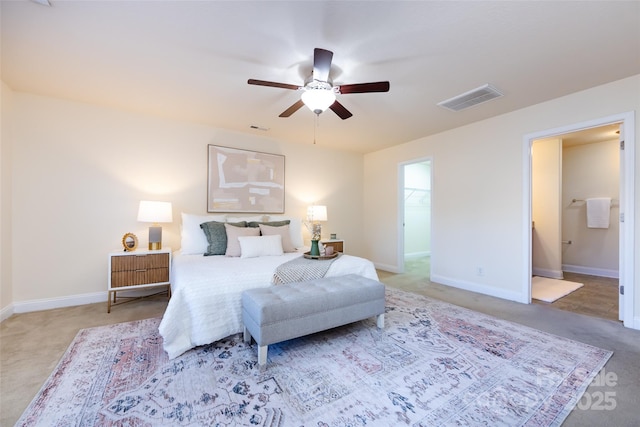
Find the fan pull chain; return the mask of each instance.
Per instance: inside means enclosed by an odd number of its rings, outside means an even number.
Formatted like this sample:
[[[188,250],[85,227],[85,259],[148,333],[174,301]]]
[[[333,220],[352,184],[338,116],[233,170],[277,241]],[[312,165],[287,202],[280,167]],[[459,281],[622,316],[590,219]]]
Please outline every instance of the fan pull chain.
[[[319,118],[319,114],[317,114],[315,115],[314,124],[314,136],[313,143],[315,146],[316,142],[316,135],[318,126]]]

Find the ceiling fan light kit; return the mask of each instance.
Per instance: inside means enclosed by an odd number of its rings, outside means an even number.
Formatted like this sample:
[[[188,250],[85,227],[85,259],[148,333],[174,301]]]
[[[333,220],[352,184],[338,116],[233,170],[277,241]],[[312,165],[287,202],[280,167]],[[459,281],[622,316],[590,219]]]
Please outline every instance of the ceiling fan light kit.
[[[318,81],[316,86],[315,82],[306,86],[304,91],[301,96],[303,103],[313,112],[319,115],[332,105],[336,100],[336,95],[332,87],[327,83]]]
[[[314,52],[313,75],[307,80],[303,86],[253,79],[248,79],[248,84],[303,91],[300,99],[278,116],[281,117],[288,117],[305,105],[318,116],[328,108],[344,120],[352,116],[351,112],[346,109],[336,98],[336,94],[345,94],[379,92],[389,92],[390,85],[388,81],[354,84],[339,85],[334,87],[329,77],[333,52],[324,49],[316,48]]]

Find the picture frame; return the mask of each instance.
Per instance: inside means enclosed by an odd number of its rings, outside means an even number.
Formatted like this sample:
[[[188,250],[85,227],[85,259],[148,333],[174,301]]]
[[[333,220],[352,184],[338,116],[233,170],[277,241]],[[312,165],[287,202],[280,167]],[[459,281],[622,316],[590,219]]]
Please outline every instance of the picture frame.
[[[208,153],[207,212],[228,213],[258,213],[262,214],[273,213],[281,214],[285,212],[285,156],[281,155],[208,144]]]
[[[132,233],[128,232],[123,235],[122,239],[122,243],[124,251],[129,252],[135,251],[137,249],[138,245],[138,239],[136,235]]]

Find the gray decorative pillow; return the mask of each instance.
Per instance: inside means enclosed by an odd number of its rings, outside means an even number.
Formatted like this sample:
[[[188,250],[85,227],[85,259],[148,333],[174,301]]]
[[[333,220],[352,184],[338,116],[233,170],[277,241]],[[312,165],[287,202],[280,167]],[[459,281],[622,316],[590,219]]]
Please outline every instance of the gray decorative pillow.
[[[223,222],[211,221],[200,224],[201,229],[204,231],[208,242],[207,252],[204,253],[204,256],[221,255],[225,255],[227,248],[227,235],[225,225]],[[227,223],[236,227],[246,227],[246,221],[234,223]]]

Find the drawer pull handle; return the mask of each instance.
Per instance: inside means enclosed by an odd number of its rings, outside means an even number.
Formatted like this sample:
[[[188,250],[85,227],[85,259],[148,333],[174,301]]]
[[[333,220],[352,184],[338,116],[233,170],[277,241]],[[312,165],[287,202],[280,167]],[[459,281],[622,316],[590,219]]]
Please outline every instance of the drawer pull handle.
[[[146,269],[136,269],[135,272],[145,272],[148,270]]]

